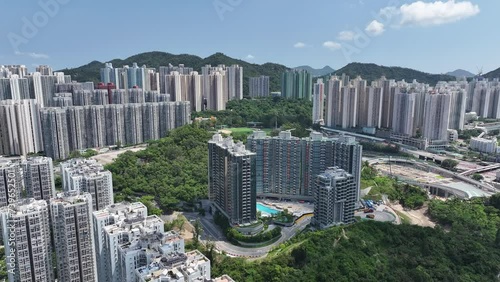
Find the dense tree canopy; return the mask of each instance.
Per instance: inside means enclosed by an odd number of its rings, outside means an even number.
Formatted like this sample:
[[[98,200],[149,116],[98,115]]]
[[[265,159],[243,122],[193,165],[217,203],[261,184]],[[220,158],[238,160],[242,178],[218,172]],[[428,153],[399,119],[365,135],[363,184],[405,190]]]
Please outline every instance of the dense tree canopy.
[[[409,225],[398,225],[368,221],[344,227],[336,227],[325,230],[303,234],[282,245],[262,261],[251,262],[219,256],[215,260],[212,271],[215,276],[226,273],[237,281],[409,281],[494,281],[500,269],[500,250],[494,245],[494,241],[485,238],[453,231],[447,232],[440,228],[425,228]]]
[[[144,202],[155,200],[161,209],[165,211],[175,208],[180,201],[191,202],[199,198],[205,198],[207,194],[207,171],[208,155],[207,142],[212,135],[204,129],[198,128],[197,124],[182,127],[171,131],[167,137],[156,141],[152,141],[145,150],[133,153],[129,151],[119,156],[114,163],[106,167],[112,172],[116,200],[140,200]]]
[[[446,159],[441,163],[441,167],[442,167],[446,169],[454,171],[456,167],[459,163],[458,161],[451,159]]]
[[[228,102],[225,111],[211,111],[197,112],[192,114],[193,117],[217,117],[217,125],[226,125],[230,127],[243,127],[247,126],[247,122],[261,122],[263,127],[269,128],[280,127],[286,124],[296,126],[298,131],[312,126],[312,102],[305,100],[288,99],[277,97],[266,97],[268,98],[233,100]]]

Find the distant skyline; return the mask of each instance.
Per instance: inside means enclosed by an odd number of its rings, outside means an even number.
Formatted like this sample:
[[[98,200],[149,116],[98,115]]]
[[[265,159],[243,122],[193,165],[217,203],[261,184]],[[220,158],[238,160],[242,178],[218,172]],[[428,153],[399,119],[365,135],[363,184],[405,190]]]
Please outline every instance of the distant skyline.
[[[340,1],[322,0],[312,2],[295,0],[278,0],[272,1],[256,0],[170,1],[152,0],[144,2],[54,0],[24,1],[0,0],[3,9],[0,18],[0,64],[24,64],[33,72],[35,65],[48,64],[55,69],[74,68],[96,60],[104,62],[119,58],[123,59],[142,52],[161,51],[176,54],[189,54],[206,57],[218,52],[253,63],[261,64],[271,62],[293,67],[308,65],[314,68],[323,68],[326,64],[337,70],[351,62],[373,63],[388,66],[401,66],[431,73],[444,73],[462,68],[475,74],[481,67],[485,73],[500,68],[500,61],[495,59],[496,49],[500,44],[500,39],[487,29],[498,24],[496,13],[500,8],[500,1],[474,0],[411,1],[405,0],[344,0]]]

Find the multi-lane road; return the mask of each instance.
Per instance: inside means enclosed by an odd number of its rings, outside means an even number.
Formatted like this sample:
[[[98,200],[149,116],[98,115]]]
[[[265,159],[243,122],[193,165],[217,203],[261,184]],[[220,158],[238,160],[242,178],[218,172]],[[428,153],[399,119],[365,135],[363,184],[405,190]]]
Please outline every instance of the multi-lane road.
[[[234,245],[228,242],[227,241],[219,228],[214,224],[212,216],[208,213],[206,216],[202,217],[195,213],[183,213],[189,221],[199,219],[202,226],[203,226],[204,232],[201,237],[201,241],[210,241],[214,243],[217,250],[224,252],[228,255],[238,257],[257,258],[266,256],[271,249],[296,235],[299,231],[303,230],[311,221],[311,216],[303,218],[291,227],[283,227],[280,239],[273,243],[267,246],[254,248],[246,248]]]

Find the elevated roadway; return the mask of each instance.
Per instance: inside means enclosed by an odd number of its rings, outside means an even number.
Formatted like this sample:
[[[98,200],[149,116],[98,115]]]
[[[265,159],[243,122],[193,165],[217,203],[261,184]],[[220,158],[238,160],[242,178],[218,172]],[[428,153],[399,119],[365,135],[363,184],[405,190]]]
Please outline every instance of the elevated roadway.
[[[463,172],[459,174],[465,176],[471,175],[477,173],[485,172],[493,170],[500,168],[500,164],[495,164],[487,166],[486,166],[473,169],[468,170],[464,172]]]
[[[367,160],[371,166],[380,163],[403,163],[412,165],[425,167],[439,174],[464,182],[473,186],[474,187],[470,187],[462,185],[447,185],[440,183],[425,183],[414,181],[410,179],[403,179],[405,182],[422,187],[434,194],[440,191],[445,191],[446,193],[454,195],[460,198],[469,198],[481,196],[489,196],[498,191],[488,184],[476,181],[470,178],[436,166],[432,166],[426,163],[408,159],[389,157],[391,158],[382,158]]]

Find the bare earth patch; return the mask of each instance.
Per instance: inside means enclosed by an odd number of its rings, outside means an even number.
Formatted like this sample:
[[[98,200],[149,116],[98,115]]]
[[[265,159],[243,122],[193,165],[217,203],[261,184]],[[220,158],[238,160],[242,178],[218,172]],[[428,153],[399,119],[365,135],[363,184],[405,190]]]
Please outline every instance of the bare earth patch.
[[[426,211],[427,211],[427,207],[424,207],[420,209],[416,210],[406,210],[399,204],[392,204],[389,206],[395,210],[403,214],[407,215],[410,219],[412,224],[417,225],[424,227],[435,227],[436,224],[430,220],[428,216],[425,215]]]

